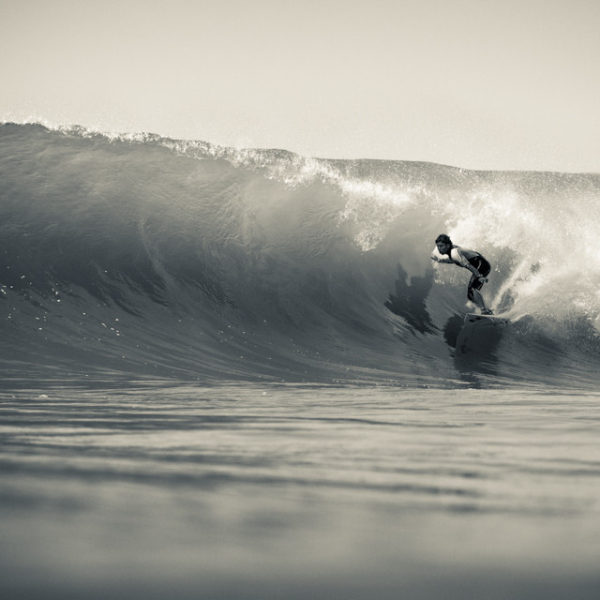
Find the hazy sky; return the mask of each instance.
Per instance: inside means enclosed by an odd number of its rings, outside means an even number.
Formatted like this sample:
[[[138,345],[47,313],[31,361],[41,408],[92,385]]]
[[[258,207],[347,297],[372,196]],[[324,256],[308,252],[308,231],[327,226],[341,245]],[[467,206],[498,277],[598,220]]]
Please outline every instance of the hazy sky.
[[[110,131],[148,131],[179,138],[200,139],[223,145],[284,148],[311,156],[435,161],[469,168],[530,169],[600,172],[600,0],[170,0],[0,0],[0,120],[44,119],[52,124],[78,124]]]

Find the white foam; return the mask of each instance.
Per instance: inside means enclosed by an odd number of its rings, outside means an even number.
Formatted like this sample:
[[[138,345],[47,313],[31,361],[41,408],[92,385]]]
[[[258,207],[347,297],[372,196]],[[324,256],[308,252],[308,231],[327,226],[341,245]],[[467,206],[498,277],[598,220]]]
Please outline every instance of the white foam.
[[[455,199],[453,206],[455,214],[448,232],[455,243],[478,250],[496,264],[510,259],[512,264],[509,276],[496,295],[494,301],[498,302],[505,293],[510,293],[515,300],[515,305],[530,312],[542,311],[556,315],[575,309],[596,316],[600,308],[597,291],[600,284],[600,254],[596,248],[596,239],[600,226],[600,216],[596,199],[585,196],[567,198],[527,195],[512,191],[486,189],[463,199]]]

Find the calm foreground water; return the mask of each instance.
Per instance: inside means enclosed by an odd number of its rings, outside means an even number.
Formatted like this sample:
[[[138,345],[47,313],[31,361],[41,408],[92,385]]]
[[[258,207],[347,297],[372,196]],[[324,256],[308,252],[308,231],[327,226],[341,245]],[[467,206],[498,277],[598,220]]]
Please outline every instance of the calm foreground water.
[[[155,387],[102,391],[53,388],[2,393],[0,476],[0,590],[5,598],[409,598],[600,598],[600,395],[473,389],[453,390],[285,386],[234,386],[230,387]]]

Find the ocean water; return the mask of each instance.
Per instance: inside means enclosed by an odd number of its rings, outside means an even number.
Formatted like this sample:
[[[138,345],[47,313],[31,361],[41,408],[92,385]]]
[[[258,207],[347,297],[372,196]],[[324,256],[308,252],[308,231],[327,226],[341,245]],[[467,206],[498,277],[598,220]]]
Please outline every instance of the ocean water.
[[[600,175],[471,171],[428,163],[308,159],[285,151],[239,150],[149,135],[107,136],[78,128],[50,129],[39,124],[0,125],[0,591],[8,597],[39,598],[402,598],[596,598],[600,590],[600,392],[600,257],[594,243],[600,227]],[[511,322],[494,338],[464,352],[454,347],[466,311],[467,271],[448,265],[432,265],[428,255],[439,232],[483,253],[493,266],[483,297]]]

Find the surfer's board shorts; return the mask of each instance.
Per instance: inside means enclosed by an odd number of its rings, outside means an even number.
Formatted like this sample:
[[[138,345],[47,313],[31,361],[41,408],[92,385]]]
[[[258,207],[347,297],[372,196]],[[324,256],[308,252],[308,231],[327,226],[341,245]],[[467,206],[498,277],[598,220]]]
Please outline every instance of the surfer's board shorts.
[[[489,263],[484,257],[480,255],[469,260],[470,264],[476,268],[482,277],[487,277],[491,269],[491,267]],[[469,284],[468,289],[469,295],[473,288],[474,289],[480,290],[484,283],[482,280],[473,276]]]

